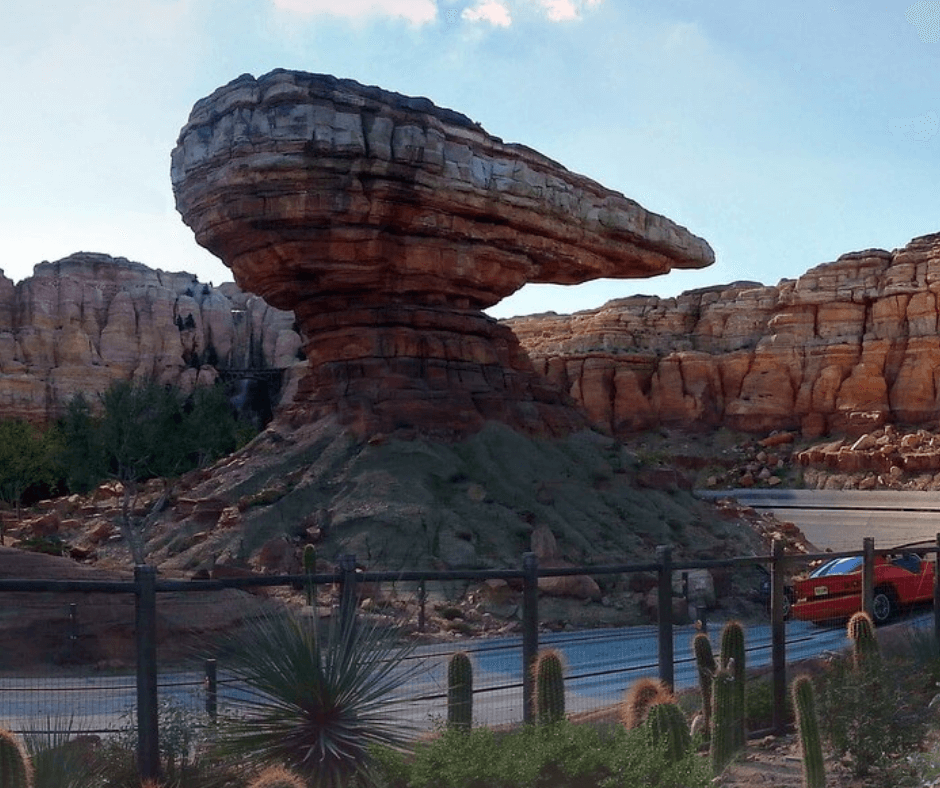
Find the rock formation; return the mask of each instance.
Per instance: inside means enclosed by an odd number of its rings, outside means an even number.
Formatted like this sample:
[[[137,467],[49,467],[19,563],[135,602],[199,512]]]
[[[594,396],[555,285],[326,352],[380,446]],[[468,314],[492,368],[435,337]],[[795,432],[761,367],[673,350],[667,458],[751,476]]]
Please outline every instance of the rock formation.
[[[214,382],[219,370],[285,368],[297,363],[300,337],[293,329],[294,315],[270,307],[260,298],[243,293],[232,283],[215,288],[186,273],[168,273],[108,255],[80,253],[56,262],[43,262],[35,267],[33,276],[15,285],[0,272],[0,417],[44,422],[56,417],[79,391],[91,399],[116,380],[153,378],[189,390],[196,384]]]
[[[871,250],[843,255],[836,262],[813,268],[798,279],[781,281],[776,287],[743,282],[689,292],[673,299],[639,296],[610,302],[601,308],[568,316],[544,314],[507,321],[539,370],[582,402],[593,422],[619,435],[664,423],[713,428],[720,425],[755,432],[799,428],[807,438],[840,431],[860,436],[890,422],[923,424],[940,419],[940,336],[938,332],[938,294],[940,290],[940,234],[918,237],[900,251]]]
[[[172,177],[178,209],[201,243],[232,268],[237,282],[278,308],[296,311],[311,368],[293,407],[297,423],[337,412],[346,424],[364,433],[414,426],[425,432],[468,433],[492,418],[526,430],[562,433],[585,422],[567,398],[536,373],[510,330],[481,312],[528,282],[577,283],[599,277],[641,277],[667,272],[672,267],[702,267],[714,261],[709,245],[672,222],[521,145],[504,144],[464,116],[431,103],[328,76],[278,70],[258,79],[245,74],[196,104],[172,155]]]

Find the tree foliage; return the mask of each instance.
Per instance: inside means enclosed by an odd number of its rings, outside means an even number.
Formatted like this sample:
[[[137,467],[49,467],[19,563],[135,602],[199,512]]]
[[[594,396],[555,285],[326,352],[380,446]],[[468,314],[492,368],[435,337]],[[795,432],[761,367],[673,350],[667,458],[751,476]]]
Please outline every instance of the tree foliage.
[[[53,487],[57,479],[58,454],[61,448],[55,431],[41,431],[23,420],[2,420],[0,424],[0,499],[10,505],[18,508],[31,487]]]
[[[188,397],[176,389],[151,382],[116,382],[102,395],[96,408],[82,393],[73,398],[59,422],[44,431],[18,420],[0,420],[0,500],[18,507],[30,491],[84,493],[107,478],[116,479],[129,486],[153,477],[172,477],[206,465],[236,449],[251,436],[252,429],[238,420],[222,387],[201,387]]]

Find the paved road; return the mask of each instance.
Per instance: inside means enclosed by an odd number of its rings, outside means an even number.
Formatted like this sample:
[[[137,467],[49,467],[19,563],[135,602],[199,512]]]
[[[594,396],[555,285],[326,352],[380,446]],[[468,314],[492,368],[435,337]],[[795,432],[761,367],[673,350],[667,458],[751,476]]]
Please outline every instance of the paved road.
[[[522,721],[521,640],[515,637],[421,647],[414,657],[427,660],[428,671],[404,691],[395,716],[419,729],[428,730],[446,716],[446,665],[449,655],[459,648],[471,653],[475,679],[474,718],[477,724],[495,725]],[[19,729],[67,724],[72,717],[71,729],[106,730],[132,726],[136,698],[133,676],[104,677],[96,676],[43,684],[31,679],[0,679],[0,716],[8,726]],[[654,626],[541,635],[541,645],[555,647],[563,653],[567,666],[566,701],[569,712],[583,711],[614,703],[637,677],[657,675],[657,632]],[[787,626],[788,660],[793,661],[844,647],[845,639],[843,627],[827,629],[793,621]],[[161,676],[161,700],[173,699],[178,704],[195,709],[203,708],[202,677],[196,673],[179,673]],[[690,645],[695,630],[691,627],[675,627],[676,685],[681,688],[694,685],[697,680]],[[748,627],[748,665],[754,667],[770,664],[770,632],[767,624]],[[224,670],[220,670],[220,708],[240,696],[236,687],[227,685]],[[716,634],[724,622],[709,622]]]
[[[819,550],[844,550],[861,549],[863,537],[874,536],[876,547],[886,547],[922,540],[934,540],[940,529],[940,493],[933,492],[788,490],[764,490],[743,489],[728,491],[699,491],[700,496],[714,498],[731,496],[760,511],[773,512],[779,519],[795,523]]]

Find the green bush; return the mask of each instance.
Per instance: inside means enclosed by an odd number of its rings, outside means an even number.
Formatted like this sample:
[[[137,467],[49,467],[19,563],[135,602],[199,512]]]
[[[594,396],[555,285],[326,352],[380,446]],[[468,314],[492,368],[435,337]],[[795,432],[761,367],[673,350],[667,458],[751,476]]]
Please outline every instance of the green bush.
[[[889,783],[893,782],[892,774],[898,764],[897,756],[911,752],[919,746],[926,732],[927,718],[923,696],[905,684],[912,679],[909,664],[902,669],[892,669],[879,660],[857,667],[851,657],[842,657],[833,661],[819,682],[819,715],[824,733],[835,753],[847,760],[856,776],[880,775]]]
[[[389,788],[488,788],[631,788],[642,785],[654,788],[695,788],[708,785],[710,777],[705,760],[695,754],[671,763],[665,748],[653,745],[647,731],[640,729],[629,731],[618,725],[605,730],[564,721],[548,726],[531,726],[506,734],[499,734],[485,727],[466,732],[446,731],[434,742],[418,745],[411,762],[390,759],[391,771],[382,760],[380,774]]]

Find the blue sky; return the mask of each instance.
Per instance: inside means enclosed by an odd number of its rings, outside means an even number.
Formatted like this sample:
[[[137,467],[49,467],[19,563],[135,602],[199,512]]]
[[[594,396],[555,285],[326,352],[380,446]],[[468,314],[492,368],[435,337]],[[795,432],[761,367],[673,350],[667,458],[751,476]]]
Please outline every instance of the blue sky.
[[[168,270],[188,270],[218,284],[231,278],[221,263],[198,246],[175,212],[169,178],[169,154],[194,102],[244,72],[260,75],[278,67],[329,73],[431,100],[466,114],[506,141],[521,142],[673,219],[711,242],[718,261],[707,269],[644,280],[600,281],[573,288],[529,286],[490,311],[497,316],[590,308],[633,293],[672,295],[691,288],[745,279],[774,283],[857,248],[898,248],[915,236],[940,231],[940,1],[759,3],[750,0],[345,0],[12,0],[0,4],[0,70],[4,75],[0,129],[0,268],[18,282],[37,264],[79,251],[107,252]]]

